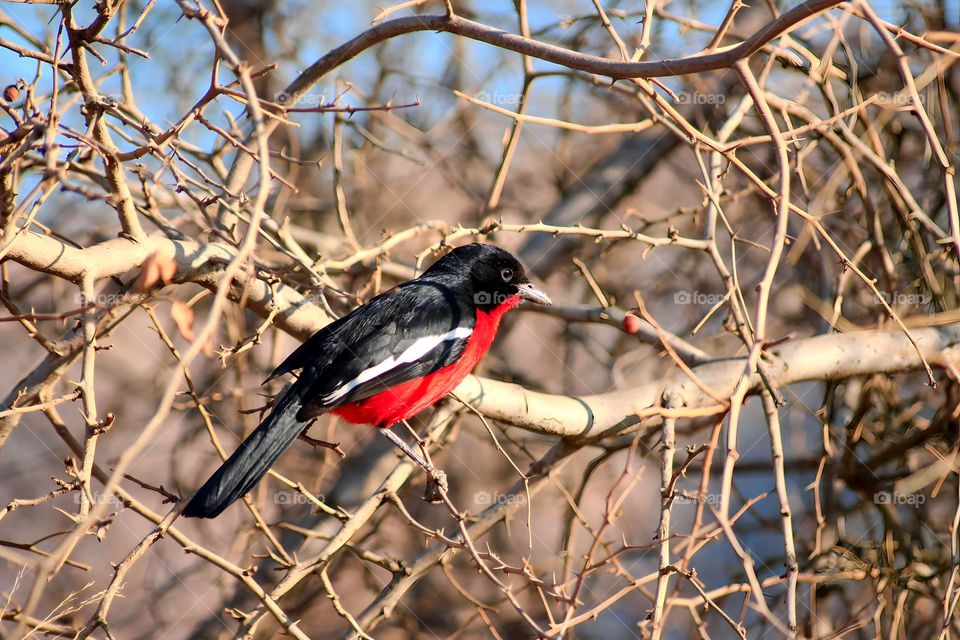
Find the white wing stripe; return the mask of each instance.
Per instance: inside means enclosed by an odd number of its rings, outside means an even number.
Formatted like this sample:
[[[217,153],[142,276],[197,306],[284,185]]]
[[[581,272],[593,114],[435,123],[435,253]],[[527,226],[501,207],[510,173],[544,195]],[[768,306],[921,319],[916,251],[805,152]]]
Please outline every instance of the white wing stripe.
[[[385,373],[402,364],[413,363],[444,342],[454,340],[468,338],[472,333],[472,328],[466,327],[460,327],[441,335],[426,336],[418,339],[402,353],[398,356],[391,356],[378,364],[368,368],[359,373],[355,378],[343,384],[332,392],[324,397],[324,403],[338,400],[360,385],[373,379]]]

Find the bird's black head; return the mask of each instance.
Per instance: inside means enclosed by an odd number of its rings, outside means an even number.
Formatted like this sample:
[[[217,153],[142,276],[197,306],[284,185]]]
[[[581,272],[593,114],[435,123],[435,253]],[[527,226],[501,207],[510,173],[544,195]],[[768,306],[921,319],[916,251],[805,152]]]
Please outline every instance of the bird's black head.
[[[495,308],[509,299],[517,297],[539,304],[552,304],[549,297],[531,283],[519,261],[510,253],[493,245],[478,243],[473,243],[455,249],[441,258],[424,273],[423,277],[431,278],[436,277],[456,279],[460,289],[465,290],[471,295],[473,304],[479,308],[486,310]]]

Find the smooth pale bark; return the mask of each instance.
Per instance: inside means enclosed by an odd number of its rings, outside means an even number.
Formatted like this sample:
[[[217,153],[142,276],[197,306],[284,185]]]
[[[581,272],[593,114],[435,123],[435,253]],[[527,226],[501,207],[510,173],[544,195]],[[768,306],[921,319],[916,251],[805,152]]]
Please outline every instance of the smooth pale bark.
[[[467,400],[487,416],[538,433],[569,437],[595,437],[608,430],[621,428],[640,422],[639,414],[650,414],[650,410],[667,391],[677,394],[680,409],[704,409],[718,404],[683,371],[678,370],[668,378],[602,394],[577,397],[538,393],[514,384],[472,377],[464,381],[456,391],[457,395]],[[893,373],[922,369],[919,353],[901,331],[866,331],[825,335],[791,341],[771,350],[765,364],[770,383],[776,387],[812,380],[832,380],[877,373]],[[942,327],[912,330],[924,356],[932,366],[942,366],[945,362],[960,363],[960,322]],[[745,368],[745,358],[731,358],[704,364],[691,369],[701,382],[722,398],[730,397]],[[759,376],[754,373],[750,384],[751,392],[756,392],[761,384]]]
[[[641,415],[652,415],[651,409],[666,390],[677,394],[681,409],[704,409],[718,404],[685,373],[678,370],[668,378],[602,394],[577,397],[534,392],[514,384],[469,376],[455,392],[489,417],[541,434],[569,437],[591,437],[638,423]],[[13,243],[7,257],[31,268],[77,282],[88,270],[101,279],[135,270],[153,253],[176,260],[177,269],[173,282],[192,282],[215,289],[222,268],[234,254],[229,245],[151,237],[139,242],[118,238],[83,249],[73,248],[51,237],[26,232]],[[840,379],[875,373],[895,373],[922,368],[919,353],[900,330],[832,334],[790,341],[770,350],[766,365],[770,383],[778,387],[803,381]],[[329,316],[294,289],[277,284],[275,297],[269,286],[258,279],[245,282],[247,307],[265,317],[274,303],[280,311],[274,321],[279,328],[302,340],[329,322]],[[960,322],[942,327],[917,329],[912,332],[924,356],[934,366],[942,366],[947,360],[956,363],[960,354]],[[692,369],[695,375],[720,398],[730,397],[746,365],[740,357],[705,363]],[[230,297],[238,299],[244,287],[237,283]],[[755,392],[761,382],[755,374],[750,385]]]

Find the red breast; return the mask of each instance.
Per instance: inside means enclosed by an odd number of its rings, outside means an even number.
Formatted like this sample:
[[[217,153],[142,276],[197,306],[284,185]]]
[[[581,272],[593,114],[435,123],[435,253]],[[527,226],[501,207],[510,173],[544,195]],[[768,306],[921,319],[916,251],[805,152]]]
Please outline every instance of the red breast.
[[[512,296],[488,313],[478,309],[473,331],[462,356],[457,362],[421,378],[392,387],[385,391],[355,403],[345,404],[330,411],[348,422],[355,424],[369,424],[386,427],[411,417],[438,401],[456,388],[460,383],[476,366],[490,348],[504,314],[518,305],[520,301],[520,296]]]

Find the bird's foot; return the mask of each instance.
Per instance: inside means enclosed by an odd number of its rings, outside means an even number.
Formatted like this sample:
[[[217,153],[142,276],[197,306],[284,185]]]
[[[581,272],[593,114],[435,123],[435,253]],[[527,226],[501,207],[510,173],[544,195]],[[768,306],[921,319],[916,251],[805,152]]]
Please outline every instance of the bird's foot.
[[[446,474],[434,466],[428,459],[426,450],[422,448],[423,457],[410,448],[402,439],[388,428],[383,428],[380,432],[390,440],[409,458],[425,471],[428,478],[424,498],[426,502],[435,503],[443,501],[443,495],[449,490],[449,486]]]
[[[448,492],[449,488],[447,477],[444,471],[432,466],[426,470],[428,477],[425,489],[424,500],[431,503],[437,503],[443,500],[442,496]]]

